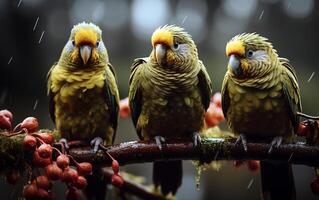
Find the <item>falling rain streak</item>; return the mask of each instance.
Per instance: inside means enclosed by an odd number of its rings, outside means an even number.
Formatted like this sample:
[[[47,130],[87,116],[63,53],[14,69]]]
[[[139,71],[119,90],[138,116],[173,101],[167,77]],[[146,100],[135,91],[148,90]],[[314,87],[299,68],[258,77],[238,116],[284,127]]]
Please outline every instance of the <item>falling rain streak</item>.
[[[20,0],[17,7],[19,7],[22,2],[22,0]]]
[[[250,189],[252,184],[253,184],[254,180],[254,178],[252,178],[249,183],[247,187],[247,189]]]
[[[13,56],[11,56],[8,62],[8,65],[12,62]]]
[[[34,104],[33,109],[34,110],[35,110],[38,104],[38,100],[37,98]]]
[[[39,18],[38,16],[34,25],[33,30],[34,31],[38,23],[39,19]]]
[[[46,31],[42,31],[42,33],[39,39],[39,42],[38,43],[40,44],[42,40],[43,36],[45,32]]]
[[[291,2],[289,2],[287,6],[287,9],[289,9],[291,5]]]
[[[288,160],[288,164],[293,156],[293,153],[292,153],[289,158]]]
[[[316,72],[312,72],[312,73],[309,78],[307,82],[309,83],[312,79],[315,73]]]
[[[182,25],[183,25],[188,17],[189,16],[185,16],[182,21],[181,24]]]
[[[264,11],[263,9],[259,17],[259,20],[261,20],[263,16],[264,12]]]

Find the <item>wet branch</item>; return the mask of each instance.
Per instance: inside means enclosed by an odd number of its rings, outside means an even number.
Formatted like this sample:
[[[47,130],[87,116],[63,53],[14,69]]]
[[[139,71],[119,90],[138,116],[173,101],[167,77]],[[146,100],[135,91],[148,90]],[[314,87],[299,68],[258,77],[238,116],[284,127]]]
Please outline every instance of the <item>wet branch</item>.
[[[165,160],[197,160],[205,162],[209,162],[213,160],[263,160],[283,162],[288,162],[292,164],[301,164],[311,166],[319,166],[319,146],[308,146],[304,144],[284,144],[277,148],[273,149],[272,153],[267,153],[270,147],[269,144],[263,143],[248,143],[248,149],[246,153],[241,145],[235,145],[233,141],[228,141],[221,138],[210,138],[208,139],[203,139],[200,147],[196,148],[193,147],[193,143],[188,141],[167,141],[166,147],[165,145],[161,152],[154,141],[147,141],[139,142],[135,141],[129,142],[125,142],[120,144],[107,147],[107,151],[116,159],[119,161],[120,165],[124,165],[136,163],[141,163]],[[111,161],[107,154],[102,151],[96,154],[92,153],[89,147],[78,147],[70,149],[69,154],[79,161],[92,161],[96,164],[111,166]]]

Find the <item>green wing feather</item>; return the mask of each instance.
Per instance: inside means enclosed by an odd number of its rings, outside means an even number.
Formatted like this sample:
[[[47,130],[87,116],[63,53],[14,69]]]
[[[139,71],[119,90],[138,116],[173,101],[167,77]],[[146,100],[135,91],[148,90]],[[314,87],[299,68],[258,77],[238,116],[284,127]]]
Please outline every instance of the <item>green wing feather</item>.
[[[50,116],[53,122],[55,123],[55,106],[53,98],[54,98],[54,94],[51,90],[51,72],[53,69],[57,64],[56,62],[51,68],[48,73],[47,76],[47,94],[49,98],[49,110]]]
[[[131,74],[129,80],[130,89],[129,92],[129,103],[131,111],[131,115],[133,123],[136,129],[138,135],[140,139],[144,139],[141,133],[141,130],[138,129],[137,126],[138,119],[140,115],[142,107],[142,92],[140,88],[140,81],[139,77],[141,69],[147,62],[146,58],[137,58],[139,59],[135,59],[132,65],[131,70]]]
[[[222,110],[225,118],[227,118],[227,112],[230,105],[230,99],[228,91],[228,75],[226,72],[226,74],[223,81],[221,90],[222,104]]]
[[[199,80],[198,85],[200,89],[202,96],[202,100],[205,110],[207,110],[209,106],[210,102],[210,99],[212,95],[212,84],[208,73],[207,72],[205,67],[201,60],[199,63],[201,68],[198,74],[198,78]]]
[[[106,71],[106,75],[104,87],[105,91],[105,100],[107,105],[110,109],[110,122],[112,127],[114,131],[114,134],[112,139],[112,143],[114,142],[115,136],[115,135],[117,128],[119,116],[119,95],[117,85],[117,80],[116,76],[115,71],[112,65],[109,62],[108,67],[108,68]],[[109,68],[110,70],[109,72],[108,70]]]
[[[300,90],[298,85],[296,73],[294,69],[289,62],[289,60],[284,58],[279,58],[279,60],[281,64],[284,68],[284,72],[282,75],[283,90],[286,103],[288,107],[290,119],[291,119],[293,126],[297,129],[299,123],[299,119],[296,113],[302,111],[301,100],[300,94]]]

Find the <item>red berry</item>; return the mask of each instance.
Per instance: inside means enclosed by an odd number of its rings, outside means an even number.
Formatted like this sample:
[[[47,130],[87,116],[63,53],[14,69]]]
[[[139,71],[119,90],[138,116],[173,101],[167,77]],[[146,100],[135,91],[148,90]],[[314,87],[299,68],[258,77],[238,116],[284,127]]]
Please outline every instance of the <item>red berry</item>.
[[[307,136],[308,131],[309,127],[306,122],[301,122],[298,127],[297,135],[300,136]]]
[[[124,98],[126,99],[122,99],[120,102],[120,108],[119,115],[120,113],[120,118],[126,118],[130,116],[131,112],[130,110],[128,98]]]
[[[74,187],[70,187],[66,192],[66,199],[69,200],[79,200],[81,199],[81,195],[79,190]]]
[[[3,115],[3,114],[1,115],[0,113],[0,129],[11,130],[12,130],[12,125],[9,118]]]
[[[118,174],[119,170],[119,164],[117,160],[113,160],[112,163],[112,167],[114,174]]]
[[[235,160],[233,163],[233,164],[236,168],[240,167],[245,164],[245,161],[241,160]]]
[[[59,167],[63,169],[69,166],[70,162],[69,157],[66,155],[62,154],[58,156],[56,162]]]
[[[319,195],[319,180],[318,179],[314,179],[311,183],[311,186],[310,184],[312,192],[316,195]]]
[[[43,176],[38,176],[35,180],[34,179],[32,183],[36,185],[39,188],[41,188],[45,190],[48,190],[52,188],[52,183],[48,178],[47,176],[41,175]]]
[[[43,143],[45,144],[41,144],[37,151],[38,151],[39,155],[43,158],[48,158],[52,156],[52,146],[48,144]]]
[[[37,199],[48,199],[50,196],[48,192],[48,191],[45,190],[41,188],[38,188],[37,193]]]
[[[222,105],[221,94],[220,92],[216,92],[213,96],[212,98],[212,102],[218,107],[221,108]]]
[[[12,123],[13,117],[12,113],[8,110],[1,110],[0,113],[0,115],[3,115],[8,118],[11,123]]]
[[[46,133],[40,133],[42,134],[37,134],[37,137],[38,135],[40,139],[47,144],[52,144],[54,141],[54,136],[52,134]]]
[[[29,134],[30,133],[37,131],[39,127],[39,124],[37,119],[33,117],[28,117],[26,118],[25,118],[21,124],[20,128],[23,129],[24,129],[24,128],[28,130]]]
[[[34,150],[33,157],[33,164],[38,167],[43,168],[52,163],[52,162],[51,158],[42,158],[39,154],[37,150],[35,152]]]
[[[124,184],[124,180],[123,179],[120,175],[116,174],[113,174],[111,178],[111,181],[112,185],[117,186],[115,187],[120,187]]]
[[[79,163],[77,166],[77,170],[80,175],[85,176],[90,175],[92,172],[92,165],[90,163],[86,162],[81,162],[83,163]]]
[[[77,181],[78,177],[78,173],[75,169],[68,167],[64,169],[62,176],[62,181],[68,183],[73,183]]]
[[[259,170],[260,166],[260,162],[257,160],[248,160],[247,163],[248,168],[252,171],[256,171]]]
[[[74,186],[79,189],[82,189],[86,187],[87,185],[87,179],[86,181],[85,177],[81,176],[78,176],[77,180],[74,182]]]
[[[63,172],[61,168],[60,168],[55,164],[51,164],[49,165],[45,168],[45,172],[48,178],[52,180],[57,180],[61,179],[62,175]]]
[[[12,171],[6,174],[6,181],[10,184],[15,185],[19,180],[20,179],[20,175],[19,171],[15,170]]]
[[[33,184],[29,184],[25,186],[23,190],[23,197],[27,199],[35,199],[37,195],[38,189],[36,185]]]
[[[30,135],[26,135],[24,138],[23,143],[23,145],[25,149],[34,150],[36,146],[37,143],[36,138]]]

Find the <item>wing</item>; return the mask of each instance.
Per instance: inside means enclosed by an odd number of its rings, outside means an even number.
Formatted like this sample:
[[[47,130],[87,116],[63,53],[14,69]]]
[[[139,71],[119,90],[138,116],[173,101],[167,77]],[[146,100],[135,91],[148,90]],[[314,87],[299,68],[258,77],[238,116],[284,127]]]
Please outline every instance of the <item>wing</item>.
[[[198,74],[198,78],[199,82],[198,81],[198,86],[201,92],[202,96],[202,102],[204,106],[205,110],[207,110],[209,106],[210,102],[210,99],[212,95],[212,84],[208,73],[207,72],[205,67],[201,60],[199,63],[201,68]]]
[[[225,118],[227,119],[227,113],[230,103],[230,99],[228,91],[228,75],[226,72],[226,74],[223,81],[221,91],[222,103],[222,107],[223,113]]]
[[[54,68],[57,64],[56,62],[51,68],[48,73],[47,76],[47,95],[49,98],[49,110],[50,116],[53,122],[55,123],[55,106],[54,101],[53,99],[55,94],[51,91],[51,83],[52,85],[51,78],[51,73]]]
[[[112,65],[109,62],[108,67],[106,70],[106,75],[104,87],[105,91],[105,100],[107,105],[110,109],[110,122],[112,127],[114,131],[113,137],[112,139],[112,143],[114,143],[115,136],[117,128],[119,116],[119,95],[116,76],[115,71]]]
[[[141,69],[147,62],[147,58],[137,58],[139,59],[135,59],[131,67],[131,74],[129,80],[129,103],[131,111],[131,115],[133,123],[135,127],[139,138],[143,139],[140,128],[139,130],[137,126],[138,119],[140,115],[142,107],[142,92],[140,88],[140,82],[139,78]]]
[[[284,72],[282,77],[283,86],[283,90],[286,103],[288,105],[289,115],[293,125],[295,129],[296,130],[299,124],[299,119],[296,113],[302,111],[301,101],[300,94],[300,90],[298,85],[296,73],[294,69],[289,62],[289,60],[284,58],[279,58],[280,62],[284,68]]]

